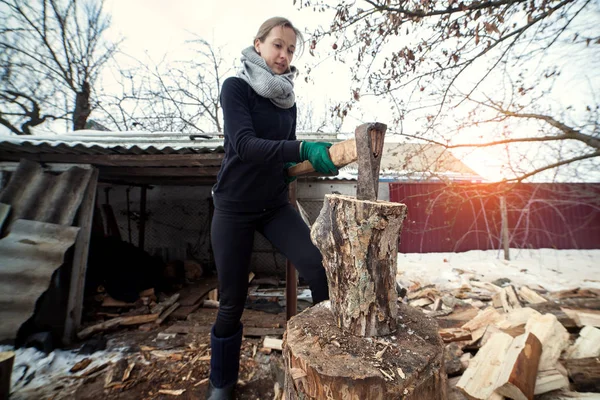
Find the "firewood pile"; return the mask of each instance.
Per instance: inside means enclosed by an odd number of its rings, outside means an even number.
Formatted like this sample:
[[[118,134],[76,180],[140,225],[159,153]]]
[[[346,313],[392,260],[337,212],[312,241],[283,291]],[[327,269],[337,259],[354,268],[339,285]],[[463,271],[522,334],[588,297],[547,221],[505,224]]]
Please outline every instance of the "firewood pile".
[[[445,343],[445,359],[446,371],[449,377],[449,399],[543,399],[547,400],[570,399],[600,399],[600,289],[576,289],[550,292],[537,288],[533,289],[526,286],[516,287],[505,281],[490,283],[471,280],[458,289],[446,291],[438,290],[434,285],[424,286],[416,284],[409,288],[403,301],[436,319],[440,328],[439,333]]]

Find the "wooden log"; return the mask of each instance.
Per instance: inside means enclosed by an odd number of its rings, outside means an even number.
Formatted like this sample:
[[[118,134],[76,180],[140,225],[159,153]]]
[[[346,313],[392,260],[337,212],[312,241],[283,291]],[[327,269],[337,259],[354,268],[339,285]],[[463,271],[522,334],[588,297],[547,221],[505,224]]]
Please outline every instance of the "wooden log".
[[[569,335],[565,327],[559,322],[557,317],[551,314],[532,316],[527,323],[525,327],[526,332],[531,332],[539,339],[542,345],[542,353],[538,368],[540,371],[552,369],[558,360],[561,354],[569,346]]]
[[[378,336],[390,334],[396,330],[397,302],[396,280],[398,237],[407,210],[404,204],[381,201],[358,200],[352,197],[332,194],[325,196],[324,206],[311,231],[311,238],[323,255],[323,263],[327,274],[332,311],[338,326],[353,334],[361,336]]]
[[[513,339],[503,363],[502,369],[497,382],[495,391],[504,396],[516,400],[533,400],[539,362],[542,352],[542,346],[538,338],[533,333],[527,333]]]
[[[587,358],[564,360],[564,364],[568,372],[568,376],[573,381],[574,389],[580,392],[600,392],[600,357],[591,357]]]
[[[11,391],[11,378],[15,357],[15,353],[11,351],[4,352],[0,352],[0,399],[9,399],[9,395]]]
[[[495,384],[502,371],[502,363],[513,340],[511,336],[505,333],[499,332],[492,336],[488,342],[480,349],[475,357],[469,361],[469,366],[458,382],[457,386],[469,399],[486,400],[494,395]]]
[[[447,400],[447,378],[444,372],[443,343],[437,332],[438,327],[434,320],[427,318],[422,312],[404,304],[399,304],[400,323],[406,324],[393,335],[381,336],[376,339],[347,334],[339,328],[329,302],[323,302],[291,318],[288,322],[284,337],[283,352],[286,371],[285,386],[286,400],[307,399],[359,399],[382,400],[392,399],[419,400]]]

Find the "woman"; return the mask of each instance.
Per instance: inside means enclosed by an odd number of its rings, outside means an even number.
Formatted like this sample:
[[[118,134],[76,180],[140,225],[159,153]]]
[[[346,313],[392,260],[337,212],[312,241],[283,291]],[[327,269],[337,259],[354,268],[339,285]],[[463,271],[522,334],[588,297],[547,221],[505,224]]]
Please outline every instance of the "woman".
[[[255,230],[261,233],[284,255],[292,262],[310,286],[314,303],[328,299],[328,288],[320,252],[311,242],[308,228],[294,208],[289,204],[287,167],[297,162],[309,160],[317,171],[325,174],[338,173],[327,152],[330,143],[296,141],[296,110],[293,82],[298,70],[290,64],[296,51],[297,39],[301,34],[288,19],[274,17],[262,24],[252,46],[242,50],[242,65],[236,77],[227,78],[223,84],[220,98],[224,116],[225,156],[213,192],[215,211],[212,222],[212,243],[219,281],[220,303],[217,319],[211,331],[211,369],[208,399],[231,399],[238,376],[242,329],[241,318],[247,294],[249,267]]]

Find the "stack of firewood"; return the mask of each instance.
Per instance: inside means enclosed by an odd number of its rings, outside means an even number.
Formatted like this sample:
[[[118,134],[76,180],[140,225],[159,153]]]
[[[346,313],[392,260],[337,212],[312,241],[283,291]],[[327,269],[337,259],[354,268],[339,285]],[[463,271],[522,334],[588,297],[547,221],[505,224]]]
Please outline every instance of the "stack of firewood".
[[[548,292],[523,286],[518,289],[511,285],[501,286],[471,280],[461,288],[445,293],[433,286],[412,287],[406,299],[409,303],[436,318],[440,327],[440,334],[446,345],[446,369],[449,376],[451,399],[525,399],[542,398],[547,400],[593,398],[600,400],[600,290],[586,289],[576,289],[557,292]]]

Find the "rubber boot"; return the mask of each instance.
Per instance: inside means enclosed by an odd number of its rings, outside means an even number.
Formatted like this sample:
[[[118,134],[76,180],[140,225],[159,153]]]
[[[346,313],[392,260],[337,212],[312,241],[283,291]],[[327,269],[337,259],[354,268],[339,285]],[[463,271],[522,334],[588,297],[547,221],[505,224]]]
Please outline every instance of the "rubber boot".
[[[214,325],[211,331],[211,366],[209,387],[207,393],[207,400],[231,400],[235,398],[235,388],[238,378],[239,369],[240,351],[242,339],[243,327],[241,323],[239,329],[233,336],[226,338],[219,338],[215,336],[214,329]]]

